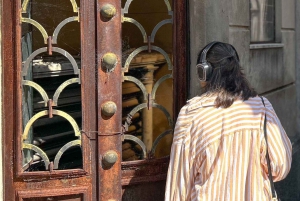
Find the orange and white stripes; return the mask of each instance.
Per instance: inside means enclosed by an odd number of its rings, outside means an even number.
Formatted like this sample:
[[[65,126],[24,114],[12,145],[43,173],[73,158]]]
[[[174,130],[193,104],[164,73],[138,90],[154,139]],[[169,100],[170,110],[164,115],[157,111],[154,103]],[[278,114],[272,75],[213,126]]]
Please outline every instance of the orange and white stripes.
[[[266,145],[263,132],[264,114],[267,113],[267,129],[269,152],[271,163],[272,173],[274,181],[278,181],[286,177],[290,169],[292,157],[292,146],[272,106],[268,100],[264,98],[266,109],[262,103],[260,97],[255,97],[245,101],[239,100],[235,101],[231,107],[225,109],[214,107],[214,101],[215,97],[202,97],[192,98],[181,110],[176,123],[170,159],[170,162],[166,186],[165,201],[267,201],[271,200],[270,184],[267,176]]]

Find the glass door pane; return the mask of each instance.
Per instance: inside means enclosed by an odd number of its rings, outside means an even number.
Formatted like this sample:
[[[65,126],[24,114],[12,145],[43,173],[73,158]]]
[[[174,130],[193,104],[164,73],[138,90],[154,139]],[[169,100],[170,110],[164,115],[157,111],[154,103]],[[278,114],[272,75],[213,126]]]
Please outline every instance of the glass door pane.
[[[21,19],[22,25],[21,31],[22,35],[21,45],[22,59],[22,109],[23,129],[21,145],[23,152],[22,167],[25,172],[52,170],[57,170],[82,168],[81,133],[82,112],[81,109],[81,80],[80,76],[81,68],[81,50],[79,8],[80,4],[79,0],[62,1],[42,0],[22,0],[22,15]]]
[[[125,131],[125,139],[122,145],[122,157],[123,161],[127,161],[138,160],[148,158],[158,158],[169,155],[172,140],[173,118],[173,64],[172,60],[173,56],[172,48],[173,50],[172,29],[173,17],[172,4],[167,0],[137,0],[133,1],[129,0],[122,0],[122,58],[123,81],[122,90],[122,120]]]

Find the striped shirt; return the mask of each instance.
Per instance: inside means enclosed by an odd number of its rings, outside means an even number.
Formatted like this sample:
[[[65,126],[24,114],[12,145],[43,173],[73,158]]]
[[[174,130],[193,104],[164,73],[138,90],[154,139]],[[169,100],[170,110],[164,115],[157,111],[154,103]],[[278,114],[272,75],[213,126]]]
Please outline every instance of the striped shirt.
[[[215,97],[201,97],[192,98],[181,110],[176,123],[171,153],[165,193],[165,201],[271,201],[271,196],[270,183],[267,174],[268,171],[266,157],[266,144],[263,131],[265,112],[267,116],[267,129],[269,152],[271,163],[272,175],[275,182],[284,179],[290,170],[292,158],[292,148],[291,143],[284,130],[270,102],[264,97],[266,108],[262,103],[260,97],[251,98],[247,101],[237,100],[228,108],[215,108],[214,103]]]

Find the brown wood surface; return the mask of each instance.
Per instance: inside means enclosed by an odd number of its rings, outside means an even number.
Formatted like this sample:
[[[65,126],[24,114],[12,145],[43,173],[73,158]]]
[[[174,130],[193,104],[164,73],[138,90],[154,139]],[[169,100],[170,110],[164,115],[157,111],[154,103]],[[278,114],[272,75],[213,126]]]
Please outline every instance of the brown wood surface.
[[[9,200],[14,194],[13,182],[14,174],[14,149],[13,142],[14,144],[15,123],[15,109],[14,105],[15,101],[15,94],[11,92],[15,91],[14,75],[15,77],[14,60],[14,53],[15,47],[13,42],[14,30],[15,23],[13,11],[14,12],[13,1],[7,0],[3,0],[2,17],[2,25],[1,29],[2,35],[2,47],[3,77],[3,106],[2,104],[3,112],[3,132],[2,130],[3,138],[3,169],[4,175],[3,173],[5,187],[4,192],[4,200]]]
[[[20,28],[18,23],[19,11],[16,6],[15,1],[3,0],[2,19],[2,44],[3,52],[2,56],[3,66],[3,137],[4,181],[5,185],[4,200],[10,200],[15,196],[25,196],[36,193],[36,189],[45,189],[50,188],[51,196],[68,194],[73,185],[91,190],[86,191],[91,200],[104,200],[113,199],[120,200],[122,192],[121,181],[123,181],[125,194],[131,183],[135,185],[136,195],[140,195],[147,182],[147,178],[151,178],[151,182],[164,181],[166,174],[167,161],[163,160],[132,163],[122,163],[124,179],[121,179],[121,142],[119,133],[121,129],[121,83],[114,82],[121,79],[121,39],[120,35],[121,29],[121,19],[120,12],[110,21],[104,21],[100,18],[99,10],[105,2],[98,0],[97,5],[91,1],[81,1],[81,21],[82,75],[83,130],[86,132],[83,136],[84,170],[46,172],[21,174],[21,157],[20,150],[22,129],[21,120],[21,98],[20,71],[21,67],[20,54]],[[186,68],[188,57],[187,48],[186,0],[173,1],[174,13],[173,34],[174,44],[173,48],[174,56],[174,107],[174,120],[180,109],[185,103],[187,95],[187,87]],[[118,64],[114,72],[107,74],[101,68],[101,59],[105,52],[112,52],[118,55],[119,59]],[[118,151],[119,160],[111,169],[104,169],[100,159],[103,154],[110,149]],[[113,101],[117,104],[118,112],[110,119],[102,118],[101,112],[96,110],[107,100]],[[150,169],[146,176],[139,170],[134,168],[145,165]],[[151,177],[151,164],[160,163],[152,173],[160,175],[156,177]],[[112,0],[108,2],[112,4],[120,11],[120,1]],[[164,190],[161,186],[157,186],[161,196]],[[130,182],[127,178],[135,178]],[[141,196],[135,198],[141,201]],[[55,191],[58,187],[62,191]],[[142,197],[145,201],[149,198]],[[131,170],[126,172],[127,167]],[[98,138],[95,131],[98,131]]]
[[[82,119],[83,131],[87,131],[82,137],[84,145],[85,144],[83,152],[89,152],[91,157],[87,158],[87,157],[83,160],[84,168],[90,173],[89,175],[92,180],[92,193],[91,197],[93,201],[97,201],[97,187],[98,183],[97,176],[97,164],[98,160],[97,154],[97,150],[96,135],[93,131],[97,131],[97,84],[96,80],[97,78],[96,74],[97,70],[96,65],[96,43],[95,22],[96,24],[95,8],[96,4],[95,1],[81,1],[80,9],[81,11],[81,46],[82,51],[81,62],[82,67],[81,73],[82,80]]]
[[[188,92],[187,79],[187,75],[189,56],[187,50],[188,41],[187,40],[188,32],[187,19],[188,21],[187,14],[187,0],[173,0],[174,9],[173,40],[174,44],[173,48],[174,56],[174,99],[174,123],[176,120],[179,112],[182,106],[186,103]]]
[[[121,84],[121,65],[122,61],[121,44],[121,1],[117,0],[111,0],[109,1],[97,0],[97,48],[98,88],[98,159],[99,157],[98,166],[98,171],[99,183],[98,189],[99,201],[117,200],[121,200],[121,124],[122,103],[121,101],[122,97]],[[107,53],[112,53],[116,55],[118,60],[116,67],[112,72],[107,73],[107,71],[102,64],[102,58]],[[107,101],[113,101],[116,105],[117,109],[116,114],[109,118],[102,115],[100,107]],[[116,163],[111,167],[106,167],[102,162],[102,158],[105,153],[111,150],[116,152],[118,156]],[[117,11],[115,16],[110,19],[104,19],[100,14],[100,10],[107,2],[116,8]]]
[[[169,157],[165,158],[159,159],[144,160],[127,162],[122,162],[122,178],[123,194],[122,201],[138,201],[142,199],[145,201],[164,200],[164,186],[167,173]],[[177,116],[182,106],[186,103],[188,91],[187,90],[187,73],[189,56],[187,50],[188,41],[187,40],[188,33],[187,18],[187,0],[173,0],[174,19],[173,26],[173,51],[174,73],[173,71],[174,85],[174,107],[173,105],[174,122],[176,122]]]
[[[32,200],[31,197],[35,197],[56,196],[63,196],[67,198],[67,195],[82,194],[84,200],[97,200],[96,160],[96,156],[95,152],[96,148],[95,133],[90,131],[97,131],[96,104],[96,80],[95,49],[95,7],[94,2],[90,2],[82,1],[81,6],[81,31],[82,69],[81,84],[82,88],[83,116],[83,129],[87,135],[82,135],[83,166],[83,170],[77,169],[72,170],[29,172],[28,173],[22,172],[21,136],[23,131],[22,127],[21,92],[21,42],[20,9],[20,1],[3,0],[2,25],[2,40],[3,82],[4,86],[3,91],[3,134],[4,184],[4,200]]]

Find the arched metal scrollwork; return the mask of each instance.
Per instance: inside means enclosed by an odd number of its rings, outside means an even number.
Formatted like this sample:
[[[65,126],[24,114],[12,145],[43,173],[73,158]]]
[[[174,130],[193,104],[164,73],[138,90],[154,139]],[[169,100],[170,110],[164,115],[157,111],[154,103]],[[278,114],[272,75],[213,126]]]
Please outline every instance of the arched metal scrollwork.
[[[127,134],[125,139],[133,141],[141,146],[143,150],[145,156],[146,156],[145,151],[151,154],[149,156],[153,156],[155,151],[158,144],[164,136],[168,135],[173,133],[173,121],[171,116],[167,109],[161,105],[156,102],[156,94],[158,89],[162,83],[169,79],[173,79],[173,65],[171,59],[167,53],[160,47],[156,46],[151,43],[155,43],[155,38],[156,34],[164,25],[169,24],[173,24],[173,12],[170,4],[168,0],[163,0],[164,4],[165,4],[167,9],[167,13],[171,18],[164,19],[157,23],[151,32],[147,34],[143,26],[135,19],[124,16],[129,13],[129,9],[130,5],[135,1],[133,0],[127,0],[122,11],[122,16],[123,22],[129,22],[135,24],[139,29],[143,37],[143,42],[149,44],[137,48],[129,54],[125,61],[122,69],[124,81],[130,81],[135,83],[142,94],[139,99],[140,100],[139,104],[133,107],[130,111],[126,107],[126,113],[127,115],[124,121],[124,125],[125,131],[128,131],[130,127],[134,122],[134,117],[139,113],[143,113],[143,117],[147,117],[144,115],[152,115],[152,112],[148,112],[151,107],[157,108],[163,113],[166,118],[168,122],[169,129],[165,131],[161,134],[153,141],[152,148],[147,141],[152,138],[147,138],[145,142],[143,142],[144,134],[142,134],[141,139],[131,135]],[[156,81],[148,81],[149,78],[154,76],[146,73],[152,71],[159,68],[154,66],[155,61],[152,63],[142,62],[139,64],[136,60],[134,65],[131,64],[134,58],[141,56],[141,60],[146,53],[152,50],[160,53],[164,57],[164,61],[167,65],[167,67],[170,72],[166,74],[161,77]],[[144,81],[140,81],[139,79],[133,77],[136,72],[144,72],[144,76],[149,75],[149,77],[143,77],[140,79]],[[143,118],[142,123],[143,124],[147,123]],[[152,116],[148,117],[152,119]],[[146,141],[148,144],[145,145]],[[146,128],[149,126],[145,126]]]
[[[75,74],[79,75],[80,73],[78,66],[75,60],[72,56],[71,54],[70,54],[66,51],[62,49],[54,46],[52,51],[57,52],[64,56],[69,60],[72,65],[74,71],[74,75]],[[43,48],[41,48],[33,52],[26,60],[24,64],[23,70],[22,71],[22,75],[25,76],[26,76],[28,71],[30,62],[32,62],[33,58],[37,56],[39,54],[45,52],[47,52],[47,48],[45,47]]]
[[[123,68],[123,72],[128,72],[129,66],[133,58],[137,55],[143,51],[144,51],[148,50],[148,46],[144,46],[140,47],[133,51],[128,57]],[[173,66],[171,61],[168,55],[164,50],[160,48],[155,46],[151,46],[151,50],[154,50],[162,54],[165,58],[168,65],[168,69],[171,70],[173,69]]]
[[[54,158],[54,169],[58,169],[60,160],[65,151],[74,146],[81,146],[81,133],[78,125],[75,119],[65,111],[59,110],[59,109],[63,108],[62,104],[58,106],[58,102],[60,95],[65,89],[68,86],[75,83],[81,84],[80,69],[77,63],[72,55],[67,51],[59,47],[53,47],[52,44],[57,44],[57,40],[60,35],[62,27],[71,22],[80,22],[80,10],[75,0],[69,0],[70,4],[70,9],[72,5],[73,16],[69,16],[58,24],[54,30],[52,37],[41,24],[43,24],[40,19],[31,19],[31,15],[25,14],[30,11],[29,6],[29,0],[23,0],[21,9],[20,10],[20,22],[30,24],[36,28],[42,35],[43,39],[43,43],[49,45],[28,53],[28,57],[23,59],[25,60],[22,66],[22,77],[21,81],[23,86],[31,87],[37,91],[43,100],[41,102],[38,98],[37,110],[32,104],[31,109],[36,111],[31,114],[26,114],[28,116],[24,125],[24,129],[22,135],[22,144],[21,149],[26,149],[35,152],[41,159],[44,163],[46,170],[49,170],[50,161],[52,158],[46,154],[47,151],[32,139],[35,137],[32,133],[34,123],[45,120],[47,117],[50,118],[54,115],[62,117],[63,122],[68,122],[71,126],[67,132],[61,131],[69,134],[66,135],[72,135],[74,132],[74,136],[67,136],[71,139],[64,145],[58,145],[54,150],[60,148],[59,149]],[[30,64],[36,59],[39,54],[47,53],[52,56],[52,51],[58,53],[67,59],[71,65],[71,70],[68,69],[67,75],[74,74],[75,78],[66,77],[65,81],[61,82],[65,77],[62,77],[55,85],[55,86],[59,85],[57,89],[53,89],[54,84],[50,83],[49,84],[52,88],[50,91],[47,87],[43,88],[43,82],[39,83],[39,80],[34,80],[31,75],[34,74],[34,71],[29,73],[33,68]],[[52,94],[51,90],[55,91],[52,100],[47,93]],[[48,59],[51,59],[51,62],[55,60],[55,56],[51,57],[49,55]],[[55,74],[49,74],[48,77],[58,76]],[[61,132],[55,135],[64,135]],[[44,103],[41,107],[40,103]],[[34,169],[29,171],[35,171]]]
[[[78,137],[78,140],[75,140],[68,143],[61,148],[58,152],[55,157],[54,164],[54,169],[57,169],[58,167],[59,160],[64,152],[71,147],[76,145],[81,146],[81,133],[77,124],[75,120],[68,114],[62,111],[57,110],[53,110],[53,114],[56,115],[60,116],[66,119],[71,125],[73,129],[74,133],[75,136]],[[22,136],[23,141],[26,141],[28,138],[29,129],[31,128],[34,122],[38,119],[49,114],[49,111],[45,110],[34,115],[29,121],[26,125]],[[47,170],[50,163],[49,158],[48,158],[46,153],[40,148],[32,144],[24,143],[22,145],[23,150],[24,149],[29,149],[34,151],[40,155],[44,161],[45,165],[45,169]]]

